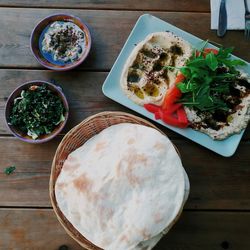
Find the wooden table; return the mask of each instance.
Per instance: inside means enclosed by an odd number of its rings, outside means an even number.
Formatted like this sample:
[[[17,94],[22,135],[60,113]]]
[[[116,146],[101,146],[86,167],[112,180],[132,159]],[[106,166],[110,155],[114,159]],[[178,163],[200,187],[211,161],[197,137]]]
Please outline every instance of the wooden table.
[[[235,54],[250,62],[249,42],[244,41],[243,31],[229,31],[223,39],[217,38],[215,32],[210,30],[210,17],[209,0],[185,0],[181,1],[167,0],[154,1],[150,0],[139,1],[133,0],[104,0],[100,1],[94,0],[71,1],[61,0],[9,0],[0,0],[0,131],[0,250],[17,249],[82,249],[65,232],[57,220],[52,210],[48,193],[48,186],[51,163],[54,153],[63,135],[72,127],[90,115],[106,110],[118,110],[134,113],[103,96],[101,89],[102,84],[136,21],[142,13],[150,13],[183,29],[203,39],[209,39],[228,46],[236,46]],[[234,156],[230,158],[224,158],[202,147],[167,129],[161,127],[177,146],[181,154],[184,166],[189,176],[191,184],[191,193],[181,218],[168,235],[164,237],[155,249],[162,250],[212,250],[223,249],[246,250],[250,249],[250,153],[250,129],[248,128]],[[8,130],[4,121],[4,106],[7,98],[12,90],[22,83],[34,79],[53,80],[60,84],[68,98],[70,105],[71,115],[67,127],[62,134],[52,141],[43,145],[33,145],[22,142],[13,137]],[[37,22],[48,15],[59,12],[71,13],[78,16],[89,24],[93,39],[93,44],[91,52],[87,60],[76,70],[64,73],[52,72],[41,67],[30,53],[29,40],[32,29]],[[16,165],[16,170],[14,174],[7,176],[2,172],[8,165]]]

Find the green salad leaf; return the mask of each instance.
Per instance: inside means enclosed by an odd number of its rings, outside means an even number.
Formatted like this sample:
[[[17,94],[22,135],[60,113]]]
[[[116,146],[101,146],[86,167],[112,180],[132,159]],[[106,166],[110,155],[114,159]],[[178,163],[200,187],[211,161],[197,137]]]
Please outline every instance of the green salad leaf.
[[[215,71],[217,69],[218,65],[218,61],[216,57],[213,53],[208,53],[205,58],[206,65],[213,71]]]
[[[234,48],[225,48],[221,47],[216,55],[215,53],[206,51],[204,47],[200,50],[194,52],[192,56],[183,67],[179,68],[180,72],[185,76],[185,80],[177,85],[183,94],[181,99],[178,101],[187,106],[193,107],[201,111],[214,111],[220,109],[225,111],[229,109],[225,101],[225,95],[229,94],[230,87],[239,75],[239,71],[234,67],[239,66],[244,66],[246,63],[240,60],[231,58],[231,54]]]

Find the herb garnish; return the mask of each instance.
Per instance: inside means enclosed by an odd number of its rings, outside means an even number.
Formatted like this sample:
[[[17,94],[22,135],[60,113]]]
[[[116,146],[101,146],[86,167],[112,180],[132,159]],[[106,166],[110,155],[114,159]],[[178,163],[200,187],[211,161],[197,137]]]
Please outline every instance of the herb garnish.
[[[4,172],[6,175],[10,175],[11,174],[15,171],[16,167],[14,166],[10,166],[6,168],[5,168]]]
[[[178,101],[187,106],[195,108],[201,111],[209,111],[222,110],[227,111],[229,108],[224,97],[230,93],[230,87],[239,75],[239,71],[235,70],[235,66],[241,66],[246,65],[244,61],[231,59],[231,54],[234,48],[225,48],[221,47],[216,55],[212,52],[206,53],[205,45],[201,50],[195,51],[184,67],[179,68],[180,72],[185,76],[185,80],[177,85],[183,94],[181,99]]]
[[[52,132],[60,122],[64,121],[65,119],[64,115],[65,109],[61,99],[49,89],[44,85],[39,86],[33,85],[29,89],[21,91],[21,96],[14,100],[14,105],[11,112],[9,120],[10,125],[16,126],[20,130],[34,139],[37,139],[41,135],[48,134]]]

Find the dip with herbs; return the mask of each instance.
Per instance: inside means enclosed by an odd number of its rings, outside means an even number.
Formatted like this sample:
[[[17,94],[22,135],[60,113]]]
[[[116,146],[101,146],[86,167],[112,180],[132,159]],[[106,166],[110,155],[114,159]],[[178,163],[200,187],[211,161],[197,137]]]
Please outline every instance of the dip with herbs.
[[[79,59],[82,55],[86,46],[85,35],[83,31],[75,24],[71,22],[57,21],[51,24],[45,33],[42,43],[42,51],[46,53],[50,53],[55,61],[68,62],[73,62]]]
[[[65,120],[65,109],[62,101],[59,96],[54,93],[44,85],[39,86],[34,85],[25,90],[23,90],[20,97],[18,97],[14,100],[14,104],[11,111],[9,119],[9,124],[14,126],[24,133],[35,139],[42,135],[49,134],[62,122]]]

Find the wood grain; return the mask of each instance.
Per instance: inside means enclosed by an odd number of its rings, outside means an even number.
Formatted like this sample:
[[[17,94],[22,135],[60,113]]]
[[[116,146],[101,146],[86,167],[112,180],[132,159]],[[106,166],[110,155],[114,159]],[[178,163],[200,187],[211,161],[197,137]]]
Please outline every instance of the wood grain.
[[[69,121],[64,133],[88,116],[104,110],[115,110],[133,112],[105,97],[101,91],[102,84],[120,51],[139,16],[147,12],[175,25],[205,40],[209,39],[227,47],[232,46],[236,47],[235,54],[250,62],[249,43],[243,38],[243,31],[229,31],[224,38],[218,38],[215,32],[210,30],[210,15],[209,0],[185,0],[181,1],[165,0],[153,1],[115,0],[74,0],[70,1],[62,0],[38,0],[34,1],[26,0],[0,0],[0,20],[1,24],[0,41],[0,176],[0,242],[0,249],[21,250],[32,249],[45,250],[77,250],[83,249],[67,235],[57,220],[51,208],[48,188],[51,163],[56,149],[63,136],[58,137],[52,141],[41,145],[33,145],[22,142],[11,136],[4,122],[4,106],[9,95],[17,86],[24,82],[36,79],[54,81],[61,86],[69,100],[71,113]],[[249,152],[250,148],[250,127],[246,132],[235,155],[229,159],[220,156],[160,126],[169,136],[181,153],[183,164],[189,176],[191,184],[191,192],[183,214],[177,224],[160,242],[155,250],[217,250],[221,249],[246,250],[250,249],[249,237],[250,211],[250,198],[249,194],[250,184]],[[29,46],[30,34],[36,23],[46,16],[60,12],[66,12],[80,17],[89,25],[93,40],[91,52],[86,61],[75,71],[60,73],[43,70],[31,54]],[[16,171],[8,176],[3,173],[4,169],[11,165],[16,165]]]
[[[68,249],[75,250],[80,250],[82,249],[74,240],[69,237],[63,229],[60,224],[57,220],[54,214],[53,210],[29,209],[0,209],[0,229],[1,233],[0,240],[0,249],[17,250],[25,250],[29,249],[44,250],[58,250],[63,246],[68,246]]]
[[[6,125],[4,117],[4,109],[7,98],[15,88],[16,88],[22,83],[36,79],[54,82],[62,87],[69,101],[70,109],[70,114],[69,121],[64,133],[87,117],[96,113],[103,111],[124,111],[131,112],[130,110],[111,100],[104,96],[101,89],[104,81],[108,73],[98,72],[89,72],[73,71],[65,73],[48,71],[46,70],[8,70],[0,69],[0,135],[11,134]],[[179,135],[165,128],[166,133],[172,138],[174,137],[183,138]],[[248,128],[243,139],[246,140],[250,138],[250,128]]]
[[[145,13],[142,11],[121,11],[98,10],[71,10],[70,13],[78,16],[88,23],[93,37],[93,45],[89,56],[85,62],[81,65],[81,68],[89,69],[108,70],[110,69],[126,40],[138,17]],[[60,12],[60,10],[52,9],[44,9],[0,8],[0,19],[2,32],[0,32],[0,67],[37,68],[41,68],[30,51],[29,44],[29,40],[32,30],[37,22],[46,16],[51,14]],[[225,46],[236,46],[235,54],[250,62],[250,53],[247,53],[249,44],[244,38],[243,31],[229,31],[223,39],[217,37],[215,32],[210,30],[210,13],[157,12],[148,12],[203,39],[209,39]]]
[[[117,1],[109,0],[101,0],[103,1],[95,0],[82,0],[84,1],[74,0],[69,1],[63,0],[38,0],[34,1],[26,0],[0,0],[0,6],[19,7],[29,7],[64,8],[73,8],[80,9],[78,8],[105,9],[114,9],[133,10],[137,9],[142,10],[181,11],[189,11],[193,12],[195,11],[206,12],[210,10],[209,0],[198,0],[200,1],[192,0],[183,0],[178,2],[177,5],[175,1],[169,0],[160,0],[156,1],[148,0],[140,1],[139,3],[133,0],[115,0]]]
[[[184,211],[184,212],[177,223],[166,236],[164,236],[157,246],[153,249],[158,250],[202,250],[237,249],[245,250],[250,249],[250,243],[248,238],[249,234],[250,213],[244,212],[233,213],[231,212],[200,212]],[[0,240],[0,248],[12,250],[16,249],[21,250],[29,249],[44,250],[59,250],[62,245],[67,246],[69,250],[78,250],[82,249],[78,244],[72,241],[59,224],[52,210],[48,209],[0,209],[0,229],[1,233]]]
[[[250,198],[247,190],[250,190],[250,177],[249,158],[250,142],[241,143],[238,150],[234,156],[229,159],[219,156],[188,140],[172,140],[179,150],[182,158],[183,164],[189,176],[191,185],[191,191],[189,199],[185,208],[194,209],[250,209]],[[48,190],[50,170],[52,159],[57,146],[61,138],[56,139],[43,145],[33,145],[25,143],[11,137],[0,137],[0,155],[5,156],[0,158],[0,206],[19,206],[50,207],[49,195]],[[7,177],[3,172],[4,168],[10,165],[16,165],[16,171]]]
[[[201,250],[208,249],[206,250],[232,249],[236,250],[240,249],[245,250],[250,249],[250,242],[247,240],[250,233],[248,225],[250,221],[250,214],[241,212],[236,213],[226,212],[187,212],[185,211],[180,219],[172,229],[159,243],[154,250]]]

